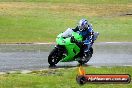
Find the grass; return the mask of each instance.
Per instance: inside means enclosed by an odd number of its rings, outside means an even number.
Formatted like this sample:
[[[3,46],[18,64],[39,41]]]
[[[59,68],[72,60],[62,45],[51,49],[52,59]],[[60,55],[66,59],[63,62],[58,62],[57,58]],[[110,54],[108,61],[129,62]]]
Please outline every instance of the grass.
[[[132,21],[132,16],[130,15],[125,15],[127,14],[131,14],[132,12],[132,1],[130,0],[113,0],[115,1],[109,0],[79,0],[43,0],[0,0],[0,43],[16,43],[27,42],[25,43],[34,42],[55,42],[55,39],[57,35],[61,32],[65,31],[68,27],[74,28],[77,24],[78,20],[82,19],[80,18],[85,18],[89,19],[92,24],[93,24],[94,30],[100,32],[100,36],[97,42],[122,41],[120,42],[132,42],[131,38],[132,30],[132,25],[131,27]]]
[[[44,2],[57,3],[77,3],[81,4],[79,3],[88,4],[109,4],[107,3],[114,4],[119,4],[117,3],[121,4],[124,3],[122,4],[127,4],[132,2],[131,0],[113,0],[115,1],[109,0],[0,0],[1,2],[5,1],[3,2]]]
[[[48,70],[38,71],[33,71],[32,73],[26,74],[21,74],[17,73],[11,74],[0,75],[0,82],[1,88],[81,88],[113,88],[131,88],[132,84],[132,82],[129,84],[88,84],[81,86],[76,82],[76,76],[78,73],[78,68],[73,69],[69,68],[65,68],[63,69],[57,69],[51,70],[53,69]],[[93,67],[85,67],[86,73],[89,74],[128,74],[132,75],[132,67],[110,67],[112,68],[104,67],[99,68]]]

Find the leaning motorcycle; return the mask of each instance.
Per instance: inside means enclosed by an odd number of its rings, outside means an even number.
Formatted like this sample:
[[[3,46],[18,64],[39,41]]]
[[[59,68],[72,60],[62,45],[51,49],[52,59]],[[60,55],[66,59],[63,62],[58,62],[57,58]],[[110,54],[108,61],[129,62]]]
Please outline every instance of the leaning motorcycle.
[[[70,37],[66,38],[62,37],[62,33],[59,34],[56,39],[56,46],[54,48],[50,53],[48,57],[48,64],[49,62],[50,66],[54,66],[59,62],[63,62],[78,61],[80,64],[84,64],[88,62],[92,56],[93,52],[93,48],[91,47],[88,52],[84,55],[84,50],[86,46],[86,44],[85,43],[81,43],[82,39],[83,39],[82,35],[78,34],[80,33],[74,32],[72,33],[72,37]],[[76,40],[76,42],[71,42],[74,40]],[[82,58],[85,56],[86,56],[86,58]],[[94,38],[96,41],[97,36],[96,38]]]

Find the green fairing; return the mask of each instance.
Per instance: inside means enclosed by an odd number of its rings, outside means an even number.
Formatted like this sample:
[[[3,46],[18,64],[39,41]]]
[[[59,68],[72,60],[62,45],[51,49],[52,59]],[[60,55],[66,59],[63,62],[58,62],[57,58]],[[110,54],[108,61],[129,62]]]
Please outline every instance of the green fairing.
[[[77,55],[80,51],[80,49],[75,43],[71,43],[70,38],[71,40],[71,37],[65,38],[61,37],[62,33],[58,35],[56,39],[57,44],[60,45],[65,45],[66,51],[67,49],[67,54],[65,58],[64,56],[61,60],[61,62],[64,62],[73,61],[76,59],[72,58]],[[74,38],[78,41],[82,41],[82,36],[75,32],[74,33],[73,31],[72,36],[74,36]],[[73,51],[74,49],[74,53]]]

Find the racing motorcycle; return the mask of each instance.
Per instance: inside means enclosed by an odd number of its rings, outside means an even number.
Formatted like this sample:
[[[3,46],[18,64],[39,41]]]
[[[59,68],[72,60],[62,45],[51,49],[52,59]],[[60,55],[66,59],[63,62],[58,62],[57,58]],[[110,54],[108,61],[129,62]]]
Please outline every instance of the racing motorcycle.
[[[93,52],[93,48],[91,47],[88,52],[84,54],[84,49],[86,48],[86,44],[81,42],[83,39],[82,35],[78,34],[80,33],[74,32],[72,33],[72,37],[70,37],[66,38],[62,37],[62,33],[59,34],[56,39],[56,45],[52,51],[50,53],[48,57],[48,62],[50,65],[51,66],[55,66],[59,61],[62,62],[78,61],[80,64],[84,64],[88,62],[92,56]],[[98,35],[98,33],[99,32],[95,33],[97,36],[93,38],[95,39],[93,40],[97,40],[96,39]],[[85,55],[85,59],[84,57]]]

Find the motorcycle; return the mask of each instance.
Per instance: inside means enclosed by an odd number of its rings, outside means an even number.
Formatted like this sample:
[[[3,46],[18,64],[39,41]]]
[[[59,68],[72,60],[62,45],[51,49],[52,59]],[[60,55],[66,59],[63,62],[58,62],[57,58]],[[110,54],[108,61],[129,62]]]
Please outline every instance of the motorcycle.
[[[91,47],[88,52],[84,54],[84,50],[86,46],[86,44],[81,42],[83,38],[82,35],[78,34],[80,33],[74,32],[72,33],[72,37],[70,37],[66,38],[62,37],[62,33],[59,34],[56,39],[56,43],[57,43],[53,50],[50,53],[48,57],[48,62],[50,65],[51,66],[55,66],[59,61],[62,62],[78,61],[80,64],[84,64],[88,62],[92,56],[93,52],[93,48]],[[95,35],[94,40],[96,40],[97,36],[96,37]],[[95,33],[96,35],[99,33]],[[84,57],[85,55],[85,59]]]

